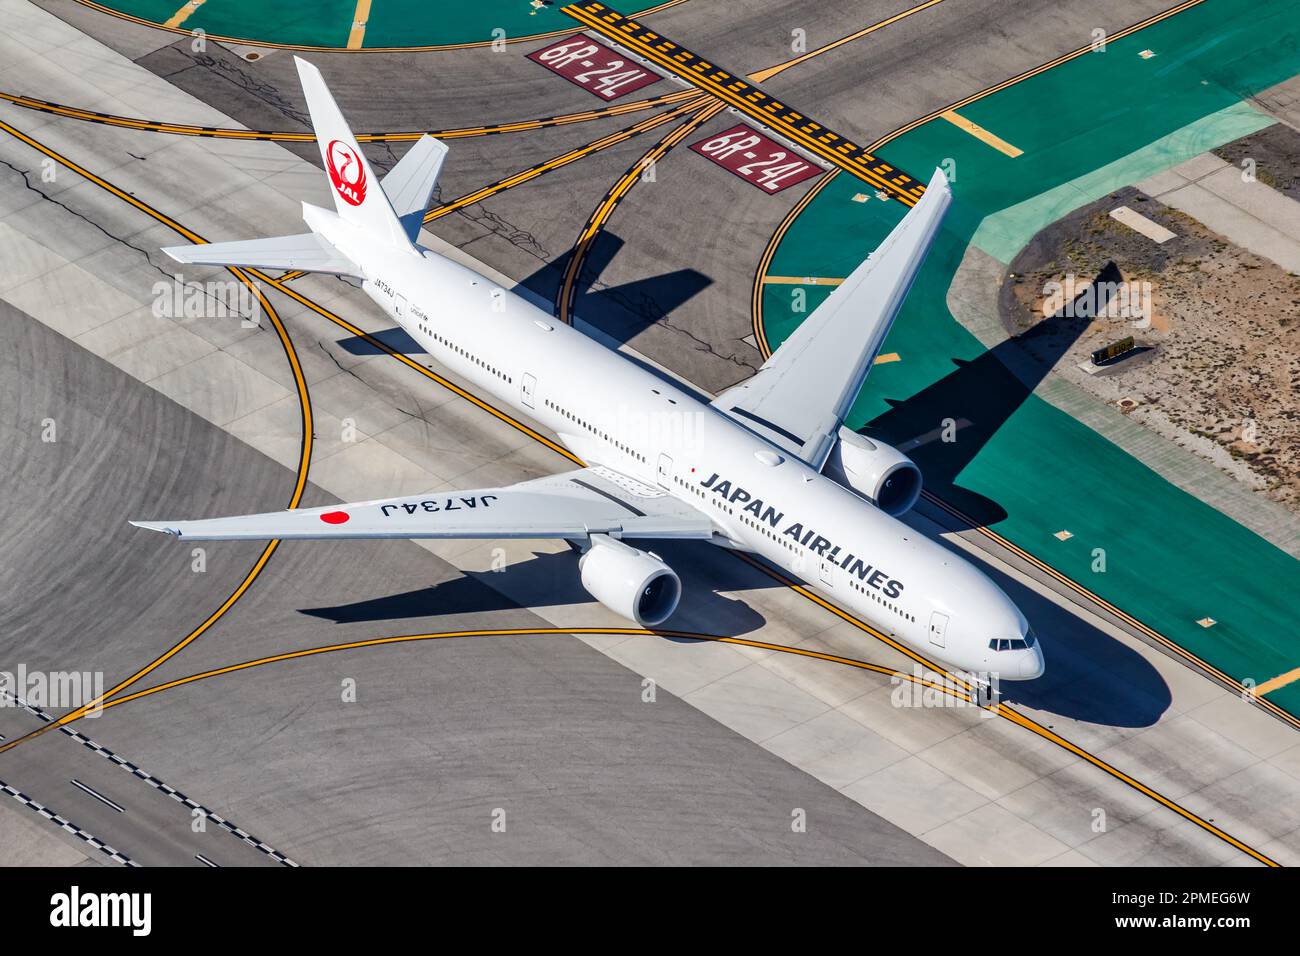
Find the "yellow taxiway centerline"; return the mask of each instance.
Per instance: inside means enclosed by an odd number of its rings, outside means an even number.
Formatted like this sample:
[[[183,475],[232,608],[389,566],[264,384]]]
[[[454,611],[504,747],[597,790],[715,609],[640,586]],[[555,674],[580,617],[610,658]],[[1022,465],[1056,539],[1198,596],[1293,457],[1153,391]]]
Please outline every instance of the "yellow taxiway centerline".
[[[164,26],[170,28],[179,28],[183,22],[189,18],[206,0],[188,0],[188,2],[178,9],[175,14],[164,23]]]
[[[622,142],[670,121],[699,106],[706,98],[700,95],[666,113],[661,113],[643,120],[632,126],[615,132],[498,181],[452,201],[431,209],[424,215],[423,222],[428,223],[467,206],[472,205],[503,191],[525,183],[535,178]]]
[[[837,286],[843,283],[844,278],[810,277],[765,276],[762,280],[766,284],[822,285],[831,286]]]
[[[351,50],[361,49],[365,33],[371,6],[371,0],[357,0],[355,11],[346,46]]]
[[[1257,685],[1254,689],[1255,695],[1263,695],[1279,689],[1292,683],[1300,679],[1300,668],[1296,668]]]
[[[693,131],[724,109],[725,104],[713,101],[694,112],[686,121],[675,128],[659,141],[616,181],[593,212],[574,245],[557,296],[554,313],[559,320],[572,325],[573,319],[572,311],[577,292],[577,281],[594,242],[623,199],[640,180],[646,169],[650,168]]]
[[[955,110],[950,109],[940,114],[942,118],[1002,153],[1012,158],[1022,155],[1023,151],[1002,139],[983,127],[958,114]]]
[[[783,63],[749,74],[748,78],[756,83],[761,83],[791,67],[821,55],[863,37],[921,11],[936,5],[943,0],[925,0],[925,1],[877,23],[831,42]]]
[[[108,114],[0,91],[0,100],[31,110],[88,122],[137,130],[207,138],[220,138],[285,142],[315,142],[314,132],[273,131],[207,127]],[[600,119],[677,103],[699,97],[698,91],[689,89],[628,103],[545,118],[511,122],[485,126],[432,130],[393,131],[355,134],[359,143],[415,141],[427,134],[442,139],[451,139],[527,131]]]

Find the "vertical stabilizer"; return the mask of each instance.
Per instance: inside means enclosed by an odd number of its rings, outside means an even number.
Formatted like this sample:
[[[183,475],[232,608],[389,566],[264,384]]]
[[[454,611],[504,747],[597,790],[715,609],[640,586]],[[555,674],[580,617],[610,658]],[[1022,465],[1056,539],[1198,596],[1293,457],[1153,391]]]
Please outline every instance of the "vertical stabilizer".
[[[380,242],[401,248],[410,248],[410,240],[381,185],[361,150],[317,68],[302,58],[295,57],[308,108],[337,210],[342,219],[363,229]]]

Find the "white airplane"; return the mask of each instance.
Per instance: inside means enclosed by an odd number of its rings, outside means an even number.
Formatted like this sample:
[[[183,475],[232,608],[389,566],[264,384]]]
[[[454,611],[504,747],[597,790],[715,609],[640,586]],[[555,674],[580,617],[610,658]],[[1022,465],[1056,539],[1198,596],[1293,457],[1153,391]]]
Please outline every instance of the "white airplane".
[[[912,648],[962,670],[1013,680],[1038,678],[1044,671],[1043,654],[1023,615],[1002,590],[967,561],[897,521],[921,494],[921,473],[904,454],[842,426],[938,230],[952,194],[938,169],[921,199],[886,239],[749,379],[705,403],[464,267],[415,243],[448,147],[425,135],[382,180],[376,178],[316,67],[298,58],[298,69],[334,198],[335,212],[304,203],[305,235],[164,249],[180,263],[293,270],[358,277],[365,292],[425,350],[457,375],[554,431],[588,467],[516,485],[410,496],[238,517],[132,523],[185,539],[564,538],[581,550],[579,572],[584,589],[614,612],[645,627],[659,626],[676,610],[682,590],[678,575],[657,555],[627,542],[694,538],[752,553],[799,577]]]

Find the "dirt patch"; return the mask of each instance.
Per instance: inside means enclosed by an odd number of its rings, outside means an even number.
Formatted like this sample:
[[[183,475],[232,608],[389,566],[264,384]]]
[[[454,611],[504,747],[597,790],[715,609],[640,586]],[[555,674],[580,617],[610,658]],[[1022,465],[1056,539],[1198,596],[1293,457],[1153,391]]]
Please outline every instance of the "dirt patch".
[[[1253,168],[1257,180],[1300,202],[1300,132],[1279,123],[1213,150],[1220,158],[1243,169]]]
[[[1128,187],[1080,210],[1041,232],[1013,263],[1000,299],[1003,322],[1030,357],[1139,421],[1209,460],[1258,491],[1300,513],[1300,278],[1233,244],[1191,218]],[[1177,237],[1159,244],[1110,217],[1110,212],[1123,204],[1172,231]],[[1098,295],[1093,309],[1082,299],[1074,310],[1070,300],[1110,266],[1124,282],[1124,295]],[[1091,374],[1084,370],[1093,351],[1132,335],[1138,348],[1132,354]]]

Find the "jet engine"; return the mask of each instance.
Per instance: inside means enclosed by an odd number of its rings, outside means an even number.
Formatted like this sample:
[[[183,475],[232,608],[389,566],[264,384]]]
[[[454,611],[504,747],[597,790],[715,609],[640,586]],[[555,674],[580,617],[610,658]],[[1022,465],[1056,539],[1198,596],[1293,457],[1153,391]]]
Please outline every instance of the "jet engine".
[[[665,620],[676,610],[681,594],[681,583],[676,573],[656,555],[609,538],[595,538],[591,547],[584,553],[579,562],[582,586],[595,598],[611,610],[643,627],[655,627]]]
[[[887,514],[897,518],[910,510],[918,499],[922,488],[922,475],[918,467],[904,454],[891,446],[870,439],[842,427],[838,438],[823,468],[823,475],[865,497]]]

